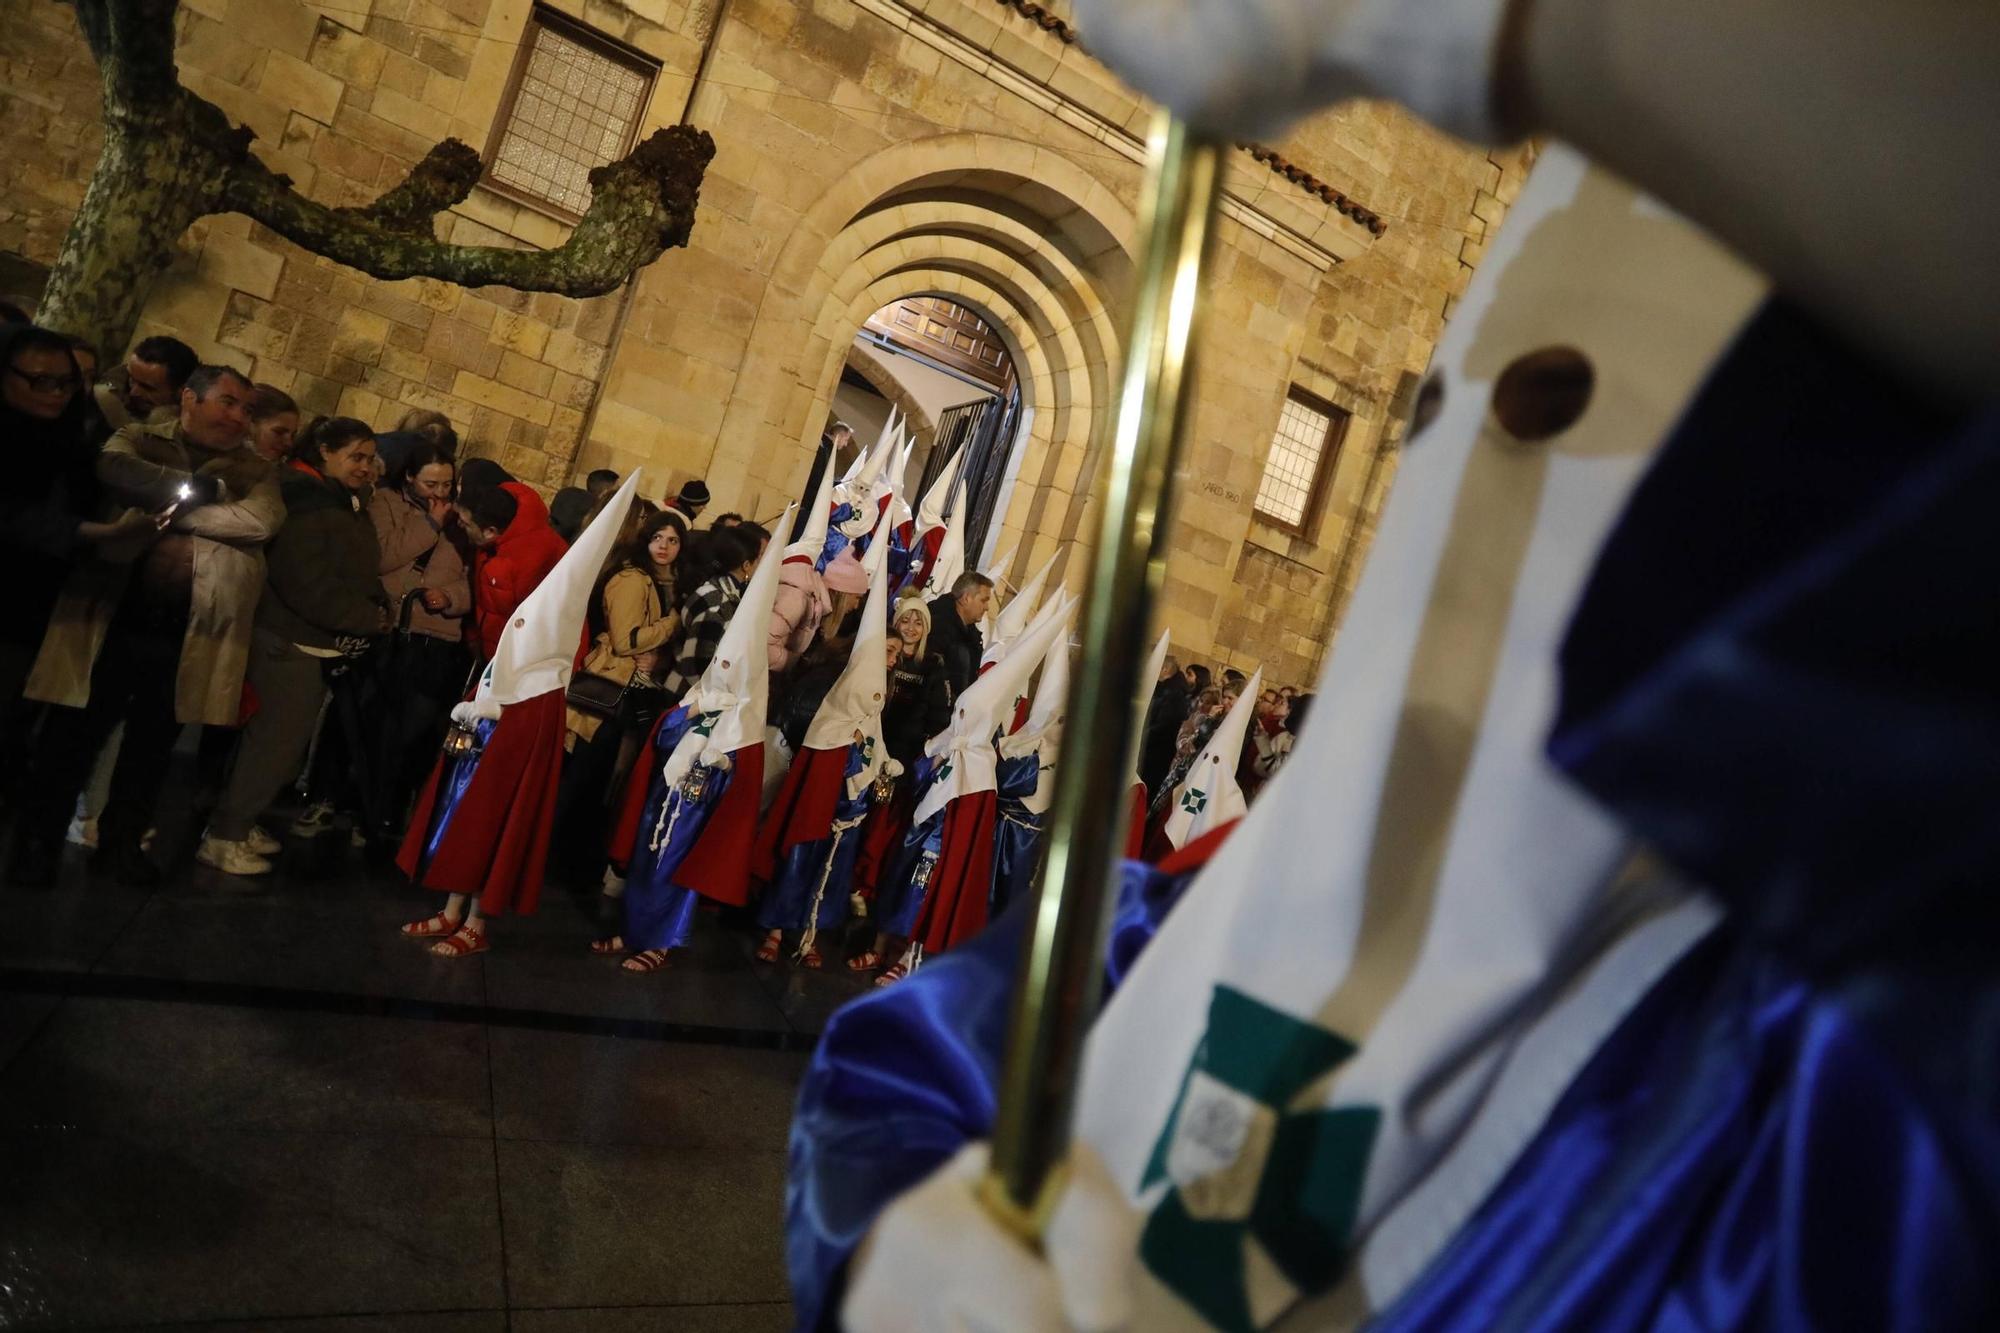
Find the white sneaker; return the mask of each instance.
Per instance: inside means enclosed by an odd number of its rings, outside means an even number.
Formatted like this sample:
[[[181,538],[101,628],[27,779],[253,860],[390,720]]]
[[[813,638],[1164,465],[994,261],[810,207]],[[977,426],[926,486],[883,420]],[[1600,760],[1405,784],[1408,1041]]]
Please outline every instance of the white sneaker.
[[[243,843],[253,854],[267,858],[277,856],[283,849],[283,843],[259,826],[253,825]]]
[[[299,838],[313,838],[324,832],[332,826],[335,816],[331,801],[319,801],[311,804],[295,819],[290,829],[291,836]]]
[[[227,841],[211,836],[205,836],[195,858],[200,862],[231,876],[256,876],[270,873],[274,867],[271,861],[253,851],[247,840],[240,842]]]
[[[98,819],[74,816],[65,835],[68,843],[91,849],[98,847]]]

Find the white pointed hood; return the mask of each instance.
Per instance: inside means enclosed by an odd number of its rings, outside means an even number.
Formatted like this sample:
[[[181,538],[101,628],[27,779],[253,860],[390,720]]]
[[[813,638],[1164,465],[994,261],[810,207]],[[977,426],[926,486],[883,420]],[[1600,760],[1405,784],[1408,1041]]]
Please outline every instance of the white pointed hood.
[[[992,633],[988,637],[982,656],[981,671],[985,670],[1002,659],[1012,643],[1028,630],[1042,608],[1042,594],[1056,559],[1053,552],[1048,559],[1006,605],[996,620]]]
[[[877,446],[857,462],[833,493],[833,503],[847,507],[850,511],[837,527],[851,541],[859,539],[870,531],[884,498],[892,491],[896,483],[888,468],[902,437],[900,425],[895,425],[892,412],[892,425],[886,428]]]
[[[497,717],[501,708],[568,686],[597,579],[614,546],[622,523],[608,518],[590,525],[531,594],[521,602],[506,626],[470,705],[459,705],[467,717]],[[640,470],[632,471],[604,509],[606,515],[623,515],[638,489]]]
[[[904,441],[900,454],[893,463],[889,479],[893,484],[897,498],[892,504],[892,509],[899,511],[898,524],[912,519],[907,503],[901,497],[907,494],[909,489],[908,470],[917,443],[913,435]]]
[[[918,505],[915,536],[919,538],[931,530],[945,525],[947,508],[952,506],[953,494],[959,482],[956,452],[946,463]]]
[[[1144,721],[1150,702],[1152,691],[1156,688],[1170,648],[1170,632],[1163,630],[1150,656],[1146,673],[1140,678],[1146,683],[1142,688],[1147,692],[1137,704],[1140,723],[1139,734],[1135,734],[1133,749],[1130,786],[1144,786],[1138,771],[1138,752]]]
[[[764,743],[768,698],[769,666],[767,636],[785,548],[770,541],[739,601],[710,662],[699,681],[683,697],[681,704],[696,714],[713,715],[714,721],[689,729],[667,761],[664,775],[669,784],[677,782],[697,761],[714,766],[743,746]],[[778,530],[783,531],[797,507],[793,504],[780,519]]]
[[[906,444],[907,432],[904,424],[899,423],[883,444],[880,453],[863,479],[867,500],[878,505],[891,493],[903,488],[903,465],[909,456],[909,448]]]
[[[981,571],[992,581],[996,597],[1008,584],[1003,572],[1011,562],[1015,548],[1010,547],[1004,555],[982,566]],[[997,632],[997,620],[990,601],[988,609],[982,617],[978,627],[981,633],[983,643],[991,643]]]
[[[1072,599],[1069,611],[1065,614],[1063,630],[1052,643],[1045,659],[1033,709],[1022,734],[1035,737],[1040,769],[1036,790],[1023,798],[1022,804],[1031,814],[1045,814],[1052,804],[1055,786],[1055,771],[1060,755],[1066,712],[1071,652],[1070,637],[1080,599]]]
[[[891,413],[881,432],[875,446],[857,448],[856,456],[839,479],[839,486],[844,489],[851,487],[861,476],[864,470],[881,450],[883,444],[893,438],[897,429],[899,409],[892,405]]]
[[[848,476],[842,479],[845,495],[857,504],[862,503],[883,477],[902,438],[902,429],[893,410],[890,422],[886,425],[875,446],[860,453]]]
[[[811,506],[806,515],[803,532],[785,549],[784,560],[804,559],[817,566],[825,550],[832,503],[833,481],[830,467],[821,471],[819,488],[809,502]]]
[[[964,536],[966,509],[965,489],[962,482],[954,489],[953,516],[944,526],[944,534],[926,576],[923,593],[927,600],[949,593],[957,579],[966,571]]]
[[[981,571],[994,580],[996,588],[1007,582],[1004,572],[1011,564],[1018,547],[1009,547],[1006,552],[983,565]]]
[[[835,750],[854,743],[856,733],[874,742],[862,770],[848,779],[850,794],[858,794],[888,760],[880,729],[888,682],[885,654],[888,631],[889,580],[883,570],[882,553],[886,552],[887,518],[885,514],[877,525],[869,556],[863,562],[871,580],[860,623],[848,662],[816,712],[803,740],[805,749]]]
[[[1175,847],[1182,847],[1220,825],[1244,815],[1248,804],[1235,777],[1261,683],[1261,668],[1253,676],[1188,771],[1184,781],[1175,791],[1164,831]]]
[[[920,801],[913,818],[918,824],[953,800],[996,789],[996,734],[1009,725],[1034,669],[1064,625],[1061,615],[1048,615],[1024,636],[1007,659],[972,683],[956,700],[948,728],[928,742],[926,752],[946,764]]]
[[[1062,623],[1059,632],[1050,640],[1039,662],[1040,676],[1036,684],[1033,704],[1019,732],[1003,738],[998,747],[1003,758],[1017,757],[1041,746],[1053,726],[1059,736],[1069,673],[1070,639],[1080,599],[1062,595],[1053,602],[1054,615]]]

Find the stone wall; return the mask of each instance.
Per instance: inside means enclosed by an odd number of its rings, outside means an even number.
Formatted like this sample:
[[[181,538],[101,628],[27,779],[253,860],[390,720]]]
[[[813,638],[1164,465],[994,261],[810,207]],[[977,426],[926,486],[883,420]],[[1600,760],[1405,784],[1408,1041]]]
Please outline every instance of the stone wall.
[[[339,413],[386,427],[414,406],[446,412],[475,452],[495,458],[526,481],[551,486],[565,483],[602,371],[617,315],[618,295],[586,301],[494,288],[467,290],[423,279],[384,284],[309,254],[237,214],[207,218],[191,228],[145,309],[138,335],[164,331],[293,394],[307,413]],[[365,203],[389,188],[438,140],[453,134],[482,148],[498,111],[528,10],[525,0],[332,0],[314,7],[287,0],[182,0],[178,51],[183,83],[256,132],[258,156],[316,199],[333,204]],[[69,9],[44,0],[3,0],[0,14],[0,247],[44,265],[53,261],[101,142],[96,71]],[[481,189],[442,222],[440,236],[463,243],[542,246],[561,243],[567,228],[558,218]],[[664,62],[646,128],[678,118],[700,42],[620,9],[614,34]],[[582,16],[582,4],[555,6]]]
[[[800,486],[855,329],[879,306],[931,292],[979,309],[1007,340],[1029,409],[995,549],[1014,548],[1016,578],[1061,549],[1070,586],[1080,585],[1102,439],[1115,387],[1147,109],[1067,37],[1067,5],[960,0],[561,0],[554,6],[660,60],[661,74],[641,132],[686,116],[718,142],[692,238],[621,293],[589,301],[366,279],[310,256],[236,216],[195,226],[146,309],[144,331],[166,330],[296,392],[304,405],[387,424],[409,405],[445,410],[480,451],[545,487],[592,467],[647,467],[657,494],[705,474],[720,508],[772,515]],[[1398,422],[1448,309],[1522,174],[1521,157],[1470,152],[1383,106],[1356,105],[1316,119],[1260,157],[1232,151],[1163,614],[1182,655],[1264,665],[1273,680],[1309,681],[1351,586],[1389,478]],[[527,18],[527,0],[183,0],[180,56],[185,82],[257,132],[263,156],[317,198],[344,204],[375,196],[441,136],[487,144]],[[46,0],[0,0],[0,250],[52,260],[97,150],[95,74],[68,10]],[[1287,387],[1296,383],[1353,414],[1313,530],[1298,537],[1255,520],[1250,505]],[[559,218],[481,188],[444,222],[450,240],[548,246],[564,235]]]

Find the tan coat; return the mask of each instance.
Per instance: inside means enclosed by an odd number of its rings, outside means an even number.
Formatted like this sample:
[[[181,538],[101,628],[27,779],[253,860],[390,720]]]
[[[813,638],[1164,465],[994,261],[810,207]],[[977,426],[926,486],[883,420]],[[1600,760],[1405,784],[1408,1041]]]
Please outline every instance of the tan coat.
[[[583,663],[583,671],[629,684],[642,658],[663,646],[680,628],[678,611],[663,609],[656,585],[648,573],[628,565],[611,576],[601,592],[606,629],[597,635]],[[581,740],[594,738],[601,719],[572,708],[567,711],[567,728]]]
[[[179,486],[195,473],[219,477],[224,490],[218,502],[179,514],[170,530],[192,537],[193,579],[190,618],[177,673],[175,699],[177,721],[226,726],[237,724],[255,614],[265,581],[264,547],[283,523],[285,512],[274,467],[245,443],[230,451],[213,452],[184,439],[177,419],[121,428],[106,444],[95,469],[109,496],[112,517],[134,508],[155,512],[173,501]],[[86,705],[95,661],[144,544],[105,548],[74,570],[59,599],[25,693],[30,699],[73,707]]]
[[[380,547],[379,576],[393,607],[400,607],[403,596],[418,588],[439,590],[449,598],[443,612],[431,613],[419,602],[412,607],[411,630],[452,643],[462,641],[464,620],[472,610],[472,593],[463,557],[451,539],[432,526],[427,514],[397,488],[378,489],[369,500],[367,511]],[[414,567],[427,551],[431,553],[421,574]]]

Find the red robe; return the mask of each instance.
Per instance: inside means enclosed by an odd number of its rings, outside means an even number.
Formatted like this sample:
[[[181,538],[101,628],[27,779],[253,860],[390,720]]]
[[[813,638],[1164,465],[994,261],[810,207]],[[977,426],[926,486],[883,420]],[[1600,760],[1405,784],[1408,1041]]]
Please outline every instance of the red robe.
[[[733,774],[728,787],[699,836],[673,876],[674,881],[715,902],[738,907],[749,904],[751,893],[751,866],[763,781],[764,746],[761,740],[732,752]]]
[[[987,925],[997,821],[997,792],[987,791],[956,798],[946,807],[941,835],[941,846],[915,927],[915,937],[928,953],[941,953],[979,933]]]
[[[844,796],[845,773],[851,745],[830,749],[803,748],[789,770],[759,830],[752,874],[759,882],[767,882],[776,874],[778,862],[791,847],[829,837],[839,800]]]
[[[763,783],[764,746],[760,741],[732,752],[732,775],[727,788],[697,840],[673,875],[673,881],[717,902],[737,907],[749,904],[752,862]],[[676,714],[671,710],[660,718],[633,768],[610,841],[609,858],[616,872],[625,874],[641,832],[640,826],[653,781],[658,778],[662,761],[654,742],[660,728]]]
[[[857,858],[852,884],[856,890],[869,902],[875,898],[881,873],[909,830],[914,807],[913,780],[906,774],[898,779],[891,799],[872,808],[864,828],[863,843]]]
[[[628,869],[635,847],[651,781],[660,764],[655,743],[659,730],[673,713],[669,710],[658,719],[642,745],[628,778],[625,790],[620,801],[607,848],[608,858],[615,872],[622,876]]]
[[[1145,848],[1149,802],[1149,795],[1144,783],[1136,782],[1131,785],[1129,801],[1131,807],[1128,819],[1128,829],[1124,854],[1127,859],[1141,859]]]
[[[441,756],[421,794],[396,862],[412,880],[430,889],[476,896],[482,915],[531,914],[538,904],[549,845],[564,746],[566,704],[564,690],[557,689],[504,708],[434,857],[422,864],[423,848],[428,840],[440,782],[449,762]]]

